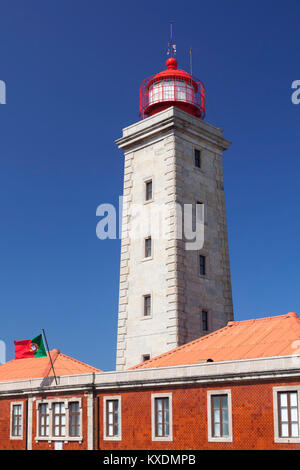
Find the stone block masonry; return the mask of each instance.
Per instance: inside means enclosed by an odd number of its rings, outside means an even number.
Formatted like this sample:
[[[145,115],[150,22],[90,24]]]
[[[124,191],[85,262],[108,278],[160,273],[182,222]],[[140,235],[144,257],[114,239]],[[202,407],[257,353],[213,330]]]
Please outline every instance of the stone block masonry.
[[[224,326],[233,318],[233,313],[222,163],[222,155],[231,143],[223,138],[223,131],[174,107],[172,107],[124,129],[122,138],[116,142],[125,153],[122,228],[117,355],[117,370],[124,370],[141,362],[144,355],[153,357]],[[201,250],[187,250],[185,238],[177,239],[176,234],[180,233],[182,220],[176,216],[175,203],[183,208],[185,204],[193,204],[193,209],[197,202],[204,204],[205,223],[204,230],[205,243]],[[162,208],[164,216],[163,225],[157,237],[157,224],[153,223],[152,210]],[[145,259],[144,244],[146,237],[151,237],[152,250],[151,257]],[[151,314],[145,317],[143,304],[145,296],[151,296]],[[152,181],[152,199],[148,202],[145,198],[145,186],[147,181]],[[208,331],[203,331],[201,318],[202,310],[208,311]],[[200,275],[199,254],[205,256],[205,275]],[[195,166],[195,150],[200,150],[201,168]],[[133,213],[133,207],[139,207],[139,213]],[[135,236],[138,227],[140,236]]]

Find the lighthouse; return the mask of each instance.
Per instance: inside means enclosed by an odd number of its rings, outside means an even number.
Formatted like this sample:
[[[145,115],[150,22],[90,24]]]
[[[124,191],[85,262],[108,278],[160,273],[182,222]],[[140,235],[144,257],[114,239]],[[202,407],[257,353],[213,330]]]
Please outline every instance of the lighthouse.
[[[140,86],[140,114],[141,120],[123,129],[123,135],[116,143],[124,154],[124,176],[118,326],[116,369],[123,370],[219,329],[233,319],[233,310],[225,206],[222,155],[231,143],[224,138],[221,129],[205,121],[205,93],[203,83],[187,72],[178,68],[177,60],[172,55],[166,62],[166,69],[145,79]],[[197,224],[197,208],[201,208],[201,222],[204,236],[202,245],[188,250],[184,228],[185,206],[192,209],[191,223]],[[163,220],[152,217],[163,209]],[[163,230],[156,230],[162,221]]]

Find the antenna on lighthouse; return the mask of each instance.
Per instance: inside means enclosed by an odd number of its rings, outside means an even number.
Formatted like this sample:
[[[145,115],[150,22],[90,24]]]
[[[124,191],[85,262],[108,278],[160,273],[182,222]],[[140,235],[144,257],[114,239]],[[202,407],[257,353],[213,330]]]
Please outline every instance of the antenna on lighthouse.
[[[172,58],[174,53],[175,56],[176,54],[176,46],[177,45],[173,44],[173,22],[170,22],[170,42],[169,40],[167,55],[171,55]]]
[[[191,46],[189,51],[190,59],[190,75],[192,75],[192,48]]]

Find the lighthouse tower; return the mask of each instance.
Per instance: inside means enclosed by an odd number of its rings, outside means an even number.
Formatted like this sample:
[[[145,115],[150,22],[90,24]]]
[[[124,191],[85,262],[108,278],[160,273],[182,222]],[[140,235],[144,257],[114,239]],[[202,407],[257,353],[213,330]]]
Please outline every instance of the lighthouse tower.
[[[123,129],[123,136],[116,142],[125,155],[124,176],[118,329],[116,370],[124,370],[226,325],[228,321],[233,320],[233,312],[223,180],[222,157],[230,142],[224,139],[222,130],[204,121],[205,113],[205,102],[204,87],[200,81],[185,71],[178,69],[176,59],[172,57],[166,61],[166,70],[144,80],[140,88],[140,110],[141,120]],[[203,243],[191,243],[185,229],[185,221],[189,221],[192,226],[201,229]],[[191,218],[186,215],[185,208],[191,208]]]

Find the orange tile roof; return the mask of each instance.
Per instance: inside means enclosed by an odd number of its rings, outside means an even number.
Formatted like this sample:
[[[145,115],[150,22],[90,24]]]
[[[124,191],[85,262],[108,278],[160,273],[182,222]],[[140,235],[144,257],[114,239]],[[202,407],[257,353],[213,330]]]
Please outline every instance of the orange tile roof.
[[[281,356],[295,354],[299,346],[295,341],[300,340],[300,320],[296,313],[292,312],[285,315],[241,321],[230,321],[225,327],[205,336],[169,351],[131,368],[135,369],[161,367],[191,364],[206,361],[210,359],[214,361],[224,361],[263,357]]]
[[[53,376],[53,372],[50,363],[49,357],[43,357],[41,358],[31,358],[12,360],[4,364],[0,365],[0,382],[33,378],[41,378],[49,376]],[[55,373],[57,376],[81,374],[95,372],[102,372],[101,370],[61,353],[58,349],[50,351],[53,364],[54,364]]]

